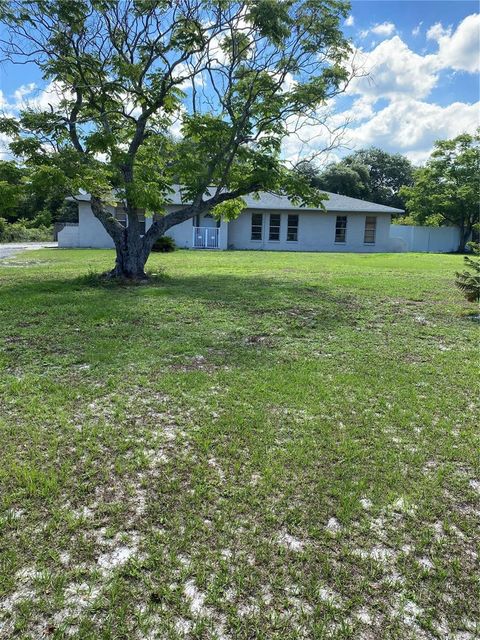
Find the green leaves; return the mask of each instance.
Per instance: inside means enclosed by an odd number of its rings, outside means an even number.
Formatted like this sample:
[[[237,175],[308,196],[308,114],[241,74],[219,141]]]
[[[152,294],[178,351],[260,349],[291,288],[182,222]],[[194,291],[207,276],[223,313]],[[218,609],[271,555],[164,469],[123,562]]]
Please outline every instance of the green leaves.
[[[464,134],[450,140],[436,141],[434,150],[425,166],[416,171],[414,185],[403,189],[402,194],[406,199],[409,210],[419,222],[423,222],[433,215],[440,216],[443,223],[457,225],[464,230],[466,236],[470,231],[478,216],[478,196],[480,184],[479,172],[480,164],[480,136],[478,132],[474,135]],[[464,238],[463,243],[469,238]]]
[[[205,39],[201,22],[200,20],[181,16],[183,17],[178,18],[174,26],[171,41],[172,48],[188,52],[200,51],[205,44]]]
[[[336,94],[347,75],[343,63],[350,48],[339,27],[348,4],[335,0],[249,0],[245,3],[193,0],[183,3],[149,0],[4,0],[0,17],[15,46],[2,45],[5,54],[14,59],[20,49],[60,91],[51,108],[24,110],[17,119],[0,120],[0,131],[12,138],[11,151],[30,167],[38,169],[37,182],[49,185],[55,180],[66,191],[84,189],[99,197],[127,199],[129,207],[161,213],[173,184],[180,182],[185,199],[199,203],[206,201],[210,187],[230,195],[231,202],[216,208],[214,213],[231,219],[244,207],[238,195],[265,190],[286,194],[301,204],[321,202],[320,194],[303,178],[286,171],[281,155],[282,144],[289,131],[289,122],[315,114],[317,107]]]
[[[218,219],[223,219],[227,221],[233,220],[239,216],[246,207],[245,201],[241,198],[236,198],[219,204],[215,206],[212,210],[212,214]]]
[[[289,8],[296,3],[290,1],[280,2],[273,0],[256,0],[250,3],[250,7],[247,13],[247,20],[251,22],[259,31],[261,35],[266,37],[274,44],[278,46],[289,36],[292,25],[292,19],[289,13]]]
[[[10,137],[18,135],[20,131],[20,124],[16,118],[8,117],[0,117],[0,133],[5,134]]]

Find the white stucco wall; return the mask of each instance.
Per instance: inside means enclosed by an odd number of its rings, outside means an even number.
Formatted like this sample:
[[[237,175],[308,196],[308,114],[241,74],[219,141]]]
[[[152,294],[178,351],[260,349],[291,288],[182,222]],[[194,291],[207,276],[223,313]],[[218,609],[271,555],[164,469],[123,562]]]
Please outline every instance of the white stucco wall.
[[[349,252],[381,252],[390,250],[389,232],[390,228],[390,214],[377,214],[376,239],[375,244],[364,244],[365,215],[358,213],[324,213],[301,211],[293,211],[289,213],[299,214],[298,239],[295,243],[286,240],[288,212],[271,212],[281,214],[280,241],[268,241],[270,212],[258,210],[247,210],[235,220],[229,223],[228,238],[228,247],[235,249],[268,250]],[[263,226],[262,241],[251,240],[251,219],[252,213],[263,213]],[[335,228],[337,215],[347,216],[346,243],[335,243]]]
[[[104,248],[114,248],[113,241],[100,222],[93,214],[89,202],[79,202],[79,247]],[[114,209],[111,207],[107,208],[113,213]],[[59,239],[59,246],[62,246]]]
[[[89,202],[79,202],[79,223],[74,232],[66,231],[67,227],[60,232],[58,237],[59,247],[106,248],[114,248],[113,241],[100,222],[93,214]],[[193,222],[191,219],[169,229],[166,234],[174,239],[179,248],[191,248],[193,241]],[[222,220],[219,231],[219,249],[227,249],[228,235],[228,224]],[[210,218],[201,217],[200,226],[216,226],[215,221]],[[151,217],[146,217],[146,230],[150,227],[153,221]],[[180,208],[172,205],[166,208],[167,213]],[[109,210],[113,213],[114,209],[109,206]]]
[[[347,231],[345,243],[335,243],[335,228],[337,214],[300,211],[292,212],[299,215],[298,240],[294,242],[286,242],[288,212],[280,212],[281,218],[280,241],[268,241],[270,211],[248,209],[239,218],[229,223],[222,221],[219,230],[219,248],[264,250],[318,251],[380,252],[392,250],[390,236],[390,214],[377,214],[376,243],[372,244],[364,244],[365,215],[358,213],[343,213],[337,215],[347,215]],[[94,216],[88,202],[79,202],[79,219],[77,245],[73,244],[73,238],[62,232],[59,235],[59,246],[71,246],[101,248],[113,248],[113,242],[99,221]],[[167,235],[171,236],[179,248],[191,248],[193,241],[193,220],[188,220],[168,230]],[[261,241],[251,240],[251,213],[263,213],[263,232]],[[211,219],[201,217],[199,226],[215,226],[215,222]],[[152,218],[146,218],[146,229],[152,224]],[[174,205],[167,207],[167,213],[179,207]]]
[[[67,223],[58,233],[58,246],[64,248],[73,248],[79,246],[79,224]]]

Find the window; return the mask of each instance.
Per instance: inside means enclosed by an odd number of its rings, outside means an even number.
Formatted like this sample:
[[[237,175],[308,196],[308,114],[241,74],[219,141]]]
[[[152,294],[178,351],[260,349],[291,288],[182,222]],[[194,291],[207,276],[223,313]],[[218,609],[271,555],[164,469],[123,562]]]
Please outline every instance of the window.
[[[263,215],[264,214],[252,214],[251,223],[251,240],[262,240]]]
[[[376,216],[366,216],[365,222],[364,243],[373,244],[375,243],[376,229]]]
[[[269,233],[269,241],[280,241],[280,228],[281,218],[280,214],[270,214]]]
[[[287,234],[287,241],[298,241],[298,235],[299,215],[288,215]]]
[[[120,210],[118,208],[115,212],[115,217],[120,224],[125,228],[127,227],[127,215],[124,210]]]
[[[115,213],[115,217],[120,224],[125,228],[128,226],[128,219],[127,215],[125,211],[121,209],[116,209]],[[141,235],[145,234],[145,214],[138,214],[138,218],[140,229],[140,233]]]
[[[337,216],[336,220],[335,237],[335,243],[345,243],[346,241],[347,220],[347,216]]]
[[[146,231],[145,224],[145,215],[143,214],[138,214],[138,219],[140,227],[140,234],[143,235],[145,234],[145,229]]]
[[[194,227],[199,227],[200,225],[200,215],[196,214],[192,219],[192,222]]]

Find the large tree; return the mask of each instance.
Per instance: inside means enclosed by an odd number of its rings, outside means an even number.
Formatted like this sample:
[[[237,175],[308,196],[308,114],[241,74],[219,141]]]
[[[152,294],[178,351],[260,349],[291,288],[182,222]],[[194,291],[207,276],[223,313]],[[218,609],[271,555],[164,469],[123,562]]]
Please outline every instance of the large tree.
[[[369,170],[365,165],[359,164],[348,164],[343,161],[338,163],[329,165],[318,177],[316,182],[316,186],[327,191],[362,199],[368,199],[370,194],[369,189]]]
[[[347,156],[340,161],[329,165],[322,171],[309,162],[298,163],[297,170],[309,179],[311,184],[321,189],[339,194],[371,201],[376,203],[399,208],[405,208],[405,203],[400,193],[401,186],[413,184],[413,167],[408,158],[399,154],[392,154],[372,146],[371,148],[361,149]]]
[[[474,135],[465,133],[453,139],[437,141],[426,165],[415,172],[414,186],[402,188],[402,194],[406,201],[410,214],[419,224],[436,215],[444,225],[458,226],[460,230],[459,252],[464,252],[473,229],[479,218],[480,168],[480,130]]]
[[[296,173],[287,171],[281,161],[281,142],[300,121],[316,117],[319,107],[342,90],[348,79],[344,64],[350,49],[339,28],[349,4],[340,0],[251,0],[243,2],[192,0],[5,0],[0,6],[0,16],[8,35],[0,43],[4,56],[13,62],[34,61],[62,95],[57,104],[42,112],[26,108],[17,119],[4,119],[0,129],[14,139],[10,148],[28,164],[65,175],[72,192],[81,188],[91,193],[92,210],[115,242],[116,254],[115,276],[144,277],[145,262],[156,239],[172,226],[211,209],[216,215],[235,216],[242,210],[241,195],[266,190],[287,194],[299,203],[319,204],[323,196]],[[166,215],[165,208],[173,183],[180,182],[186,206]],[[129,217],[126,229],[109,212],[107,204],[122,202]],[[143,236],[139,214],[144,211],[160,214]],[[181,135],[173,138],[171,131],[179,128]]]
[[[414,168],[408,158],[399,153],[392,154],[375,147],[361,149],[346,157],[343,162],[348,166],[356,167],[360,165],[366,167],[368,171],[368,194],[364,198],[377,203],[399,208],[404,208],[404,201],[400,193],[401,187],[412,185]]]

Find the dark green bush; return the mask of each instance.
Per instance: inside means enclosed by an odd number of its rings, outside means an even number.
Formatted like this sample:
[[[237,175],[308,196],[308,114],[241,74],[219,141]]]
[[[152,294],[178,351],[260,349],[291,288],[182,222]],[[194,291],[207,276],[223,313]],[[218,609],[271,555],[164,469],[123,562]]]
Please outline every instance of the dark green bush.
[[[24,242],[47,241],[53,240],[53,231],[52,227],[45,226],[31,227],[27,225],[25,220],[19,220],[13,223],[9,223],[4,219],[0,217],[0,242],[8,243],[11,242]]]
[[[172,252],[176,250],[176,245],[174,241],[171,237],[167,236],[161,236],[155,243],[152,248],[152,252]]]

